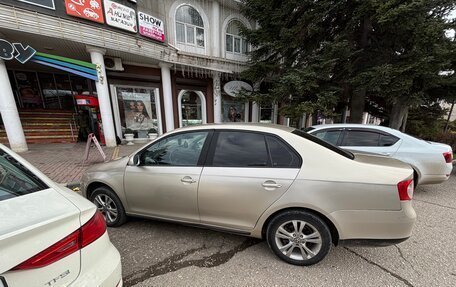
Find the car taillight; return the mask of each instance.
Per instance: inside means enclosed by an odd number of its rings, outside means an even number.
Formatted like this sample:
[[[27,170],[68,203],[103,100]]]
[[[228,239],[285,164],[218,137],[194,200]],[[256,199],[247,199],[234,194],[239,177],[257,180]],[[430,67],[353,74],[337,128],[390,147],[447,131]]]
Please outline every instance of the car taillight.
[[[414,183],[413,179],[408,179],[410,180],[405,180],[400,182],[397,184],[399,195],[400,200],[402,201],[411,200],[413,197],[414,187]]]
[[[453,153],[451,152],[446,152],[444,153],[443,154],[443,155],[445,159],[446,163],[452,163],[453,157]]]
[[[84,225],[77,230],[51,246],[13,268],[12,270],[24,270],[44,267],[53,263],[83,248],[102,236],[106,230],[106,224],[103,215],[98,211],[96,211],[95,215]]]

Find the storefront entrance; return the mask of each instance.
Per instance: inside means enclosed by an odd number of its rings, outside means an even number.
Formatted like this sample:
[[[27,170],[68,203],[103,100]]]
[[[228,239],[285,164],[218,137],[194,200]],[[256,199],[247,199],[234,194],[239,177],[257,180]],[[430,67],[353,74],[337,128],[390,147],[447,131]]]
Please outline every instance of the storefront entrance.
[[[158,134],[162,134],[163,130],[161,122],[161,118],[159,92],[159,88],[149,87],[143,87],[123,85],[117,85],[113,84],[111,87],[111,93],[117,134],[123,137],[128,128],[132,131],[137,139],[147,139],[150,130],[155,129]]]

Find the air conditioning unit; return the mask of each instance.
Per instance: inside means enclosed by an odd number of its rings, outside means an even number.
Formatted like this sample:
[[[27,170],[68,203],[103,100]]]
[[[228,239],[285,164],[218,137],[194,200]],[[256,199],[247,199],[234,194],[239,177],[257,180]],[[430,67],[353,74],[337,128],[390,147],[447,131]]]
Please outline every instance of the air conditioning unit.
[[[121,58],[109,57],[104,57],[104,62],[106,70],[119,71],[124,71],[124,69],[122,63]]]

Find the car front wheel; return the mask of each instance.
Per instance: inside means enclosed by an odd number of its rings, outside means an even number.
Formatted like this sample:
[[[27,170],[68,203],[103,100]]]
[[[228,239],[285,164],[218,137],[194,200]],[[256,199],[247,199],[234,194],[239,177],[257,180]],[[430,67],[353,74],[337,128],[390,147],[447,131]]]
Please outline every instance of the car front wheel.
[[[98,210],[104,215],[106,222],[107,226],[112,227],[116,227],[121,225],[126,222],[127,217],[126,216],[125,211],[121,202],[117,195],[113,191],[107,187],[98,187],[90,196],[91,201],[95,204]]]
[[[279,258],[290,264],[304,266],[316,264],[322,260],[329,252],[331,245],[331,234],[326,223],[317,216],[307,211],[287,211],[278,215],[272,219],[267,228],[267,241],[270,247]]]

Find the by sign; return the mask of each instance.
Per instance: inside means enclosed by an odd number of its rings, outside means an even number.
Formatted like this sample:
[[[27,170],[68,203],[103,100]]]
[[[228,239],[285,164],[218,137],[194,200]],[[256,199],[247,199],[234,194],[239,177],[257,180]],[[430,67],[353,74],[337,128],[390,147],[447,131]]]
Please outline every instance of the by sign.
[[[27,45],[24,49],[24,46],[20,43],[11,43],[5,40],[1,39],[0,40],[0,59],[7,60],[11,60],[14,58],[22,64],[26,63],[29,60],[35,55],[36,51],[36,50],[29,46]]]
[[[106,23],[111,26],[128,31],[137,33],[137,27],[136,14],[135,10],[124,5],[108,0],[104,0],[105,13]]]
[[[251,85],[245,82],[241,81],[231,81],[227,83],[226,83],[223,88],[226,94],[227,94],[233,97],[236,97],[238,93],[242,90],[251,91],[249,92],[253,91],[253,89]]]
[[[164,42],[165,38],[163,21],[159,19],[147,14],[142,12],[138,12],[139,32],[142,35],[158,41]]]
[[[30,4],[37,6],[42,7],[49,9],[55,10],[55,5],[54,0],[18,0],[18,1]]]
[[[101,0],[65,0],[65,4],[66,12],[69,15],[100,23],[104,23],[104,20],[102,8],[102,4]]]

